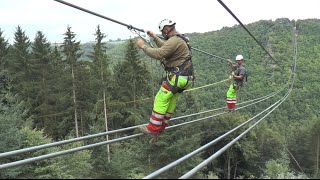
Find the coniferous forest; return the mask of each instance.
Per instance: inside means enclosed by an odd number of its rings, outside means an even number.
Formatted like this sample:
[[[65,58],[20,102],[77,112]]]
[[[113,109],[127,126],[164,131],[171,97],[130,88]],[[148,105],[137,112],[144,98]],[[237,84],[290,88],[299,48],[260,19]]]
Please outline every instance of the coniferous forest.
[[[169,129],[159,137],[159,141],[151,146],[148,142],[150,137],[142,136],[26,164],[10,168],[0,169],[0,179],[54,179],[78,179],[82,178],[97,179],[135,179],[142,178],[197,149],[222,135],[266,109],[285,95],[289,87],[293,72],[296,77],[291,94],[279,107],[229,149],[196,174],[193,178],[213,179],[250,178],[266,179],[275,178],[320,178],[320,101],[318,97],[320,88],[319,78],[320,56],[320,19],[313,19],[293,21],[285,18],[274,20],[263,20],[246,25],[250,31],[275,60],[270,57],[240,25],[225,27],[217,31],[185,34],[189,37],[191,46],[217,56],[234,60],[237,54],[243,54],[248,72],[247,80],[239,93],[239,103],[262,97],[278,91],[273,97],[233,113],[227,113],[200,121]],[[160,62],[148,57],[136,47],[135,38],[117,42],[106,42],[107,29],[100,29],[99,25],[92,30],[95,36],[91,43],[82,43],[77,40],[77,32],[73,32],[71,25],[67,27],[61,44],[52,44],[46,37],[45,32],[38,31],[33,40],[26,36],[24,27],[17,26],[14,35],[14,41],[11,45],[4,36],[0,27],[0,153],[111,131],[148,123],[153,104],[153,99],[159,88],[159,84],[163,71]],[[210,86],[183,93],[178,99],[175,117],[192,114],[226,106],[226,93],[232,81],[229,80]],[[194,87],[200,87],[227,79],[230,73],[227,61],[193,50],[193,57],[196,79]],[[136,130],[131,130],[25,153],[0,159],[0,165],[34,157],[137,134]],[[253,121],[195,156],[159,176],[160,179],[178,178],[212,155],[256,122]],[[208,116],[214,113],[178,119],[171,122],[170,126]],[[297,70],[293,71],[294,59],[294,32],[295,25],[297,30]]]

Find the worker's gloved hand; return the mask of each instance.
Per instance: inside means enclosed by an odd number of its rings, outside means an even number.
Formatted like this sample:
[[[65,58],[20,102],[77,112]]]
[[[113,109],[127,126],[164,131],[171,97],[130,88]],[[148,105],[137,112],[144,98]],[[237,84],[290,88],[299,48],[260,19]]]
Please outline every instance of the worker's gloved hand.
[[[235,75],[233,71],[232,70],[231,76],[230,74],[229,79],[232,79],[230,80],[234,79],[234,75]]]
[[[147,34],[154,39],[155,39],[156,35],[151,31],[147,31]]]
[[[136,44],[139,49],[143,48],[145,46],[144,41],[140,38],[138,38]]]

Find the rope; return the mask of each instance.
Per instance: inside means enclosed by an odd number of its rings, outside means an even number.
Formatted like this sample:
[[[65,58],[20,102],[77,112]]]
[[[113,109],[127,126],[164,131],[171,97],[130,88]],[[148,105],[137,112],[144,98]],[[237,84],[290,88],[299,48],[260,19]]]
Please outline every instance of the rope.
[[[215,83],[210,84],[199,87],[194,88],[187,90],[183,91],[185,92],[188,92],[200,89],[211,86],[216,85],[227,81],[230,79],[226,79]]]
[[[147,98],[145,98],[133,101],[122,102],[118,102],[110,103],[109,106],[120,106],[124,104],[129,104],[137,102],[141,102],[146,101],[154,99],[149,97]],[[196,90],[208,87],[222,83],[227,81],[230,79],[226,79],[218,82],[213,83],[198,87],[186,90],[183,92],[187,92]],[[46,115],[40,116],[36,116],[32,118],[41,118],[55,116],[69,113],[67,112],[63,113],[58,113]]]

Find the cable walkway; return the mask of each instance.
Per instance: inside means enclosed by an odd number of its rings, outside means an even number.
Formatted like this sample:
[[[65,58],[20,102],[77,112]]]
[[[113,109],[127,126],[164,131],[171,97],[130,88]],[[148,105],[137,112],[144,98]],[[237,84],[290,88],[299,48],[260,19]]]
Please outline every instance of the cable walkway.
[[[251,126],[230,142],[201,163],[185,174],[178,179],[186,179],[190,178],[203,168],[205,167],[215,159],[225,152],[255,127],[260,123],[267,117],[285,101],[289,96],[293,90],[293,87],[295,80],[296,65],[297,59],[297,37],[296,26],[294,29],[295,38],[294,39],[294,53],[293,57],[294,63],[292,78],[291,86],[288,90],[288,91],[282,98],[272,105],[263,111],[247,121],[245,124],[248,123],[254,119],[270,109],[272,109],[270,111],[261,118],[253,125]],[[187,159],[197,154],[207,148],[213,145],[224,137],[226,136],[237,129],[243,126],[244,124],[243,124],[235,128],[234,129],[219,137],[195,151],[164,167],[144,178],[144,179],[148,179],[157,177],[158,176],[162,173],[176,166]],[[223,2],[219,0],[217,0],[221,3]]]
[[[0,170],[3,169],[14,167],[34,162],[47,159],[56,157],[84,150],[100,146],[114,143],[139,137],[145,135],[141,133],[131,135],[111,140],[84,146],[71,149],[40,156],[23,160],[18,161],[0,165]],[[121,129],[92,135],[72,139],[43,145],[27,148],[9,152],[3,153],[0,154],[0,158],[10,157],[24,153],[30,152],[43,149],[75,142],[102,136],[104,136],[116,133],[123,132],[136,129],[142,125],[137,125],[139,126],[135,126]],[[255,99],[240,104],[248,104],[240,108],[236,109],[239,110],[253,105],[264,101],[274,96],[279,93],[272,93],[266,96]],[[198,119],[182,123],[165,128],[169,130],[170,129],[181,126],[201,121],[228,113],[226,112],[222,112],[217,114],[216,114]],[[183,116],[174,118],[172,118],[172,121],[188,117],[190,117],[216,111],[225,109],[225,107],[215,109]],[[253,102],[248,105],[249,102]]]
[[[291,83],[287,82],[287,84],[278,91],[265,96],[261,97],[238,104],[243,106],[237,107],[237,111],[267,100],[277,95],[285,89],[285,87],[291,84],[291,86],[285,95],[273,104],[248,120],[207,144],[174,162],[145,177],[145,179],[154,178],[174,167],[220,141],[227,136],[235,132],[244,126],[250,123],[258,117],[266,113],[263,117],[258,120],[255,124],[251,126],[230,142],[221,149],[187,173],[179,178],[181,179],[190,178],[197,172],[223,153],[238,141],[255,127],[263,120],[267,117],[285,101],[289,96],[293,89],[293,85],[295,80],[296,63],[297,49],[297,44],[295,41],[295,49],[293,73]],[[80,151],[100,146],[136,138],[145,135],[141,133],[126,136],[111,140],[101,142],[58,152],[9,163],[0,165],[0,170],[23,165],[38,161],[56,157]],[[107,132],[95,134],[77,138],[41,145],[0,154],[0,158],[5,158],[25,153],[67,144],[103,136],[134,130],[141,126],[141,125],[125,128]],[[173,118],[172,121],[216,111],[223,111],[216,114],[201,118],[185,122],[165,128],[169,130],[182,126],[209,119],[228,113],[224,111],[225,107],[218,108],[210,110]],[[53,0],[65,4],[97,16],[114,22],[126,26],[130,29],[135,29],[142,32],[144,31],[137,28],[106,17],[93,12],[60,0]],[[195,88],[186,91],[186,92],[195,90],[226,82],[228,79],[218,82]],[[227,59],[212,55],[216,58],[225,60]],[[226,8],[222,1],[218,0],[222,5]],[[194,49],[200,52],[202,51],[195,48]],[[266,51],[271,57],[275,61],[270,54]],[[210,53],[202,52],[208,54]]]

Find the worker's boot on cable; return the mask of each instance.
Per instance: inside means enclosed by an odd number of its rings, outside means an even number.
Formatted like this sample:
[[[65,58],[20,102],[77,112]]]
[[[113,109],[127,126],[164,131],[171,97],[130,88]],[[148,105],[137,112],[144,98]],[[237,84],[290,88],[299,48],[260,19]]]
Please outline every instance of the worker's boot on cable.
[[[148,129],[146,126],[141,126],[137,129],[139,129],[139,131],[145,134],[153,135],[154,134],[150,131]]]
[[[138,130],[144,134],[151,135],[152,135],[152,138],[149,142],[149,144],[153,144],[157,142],[158,140],[158,135],[155,134],[148,130],[149,129],[145,126],[141,126],[137,129],[140,129]]]

